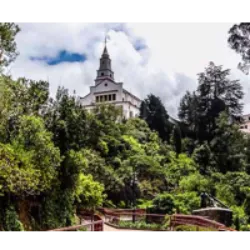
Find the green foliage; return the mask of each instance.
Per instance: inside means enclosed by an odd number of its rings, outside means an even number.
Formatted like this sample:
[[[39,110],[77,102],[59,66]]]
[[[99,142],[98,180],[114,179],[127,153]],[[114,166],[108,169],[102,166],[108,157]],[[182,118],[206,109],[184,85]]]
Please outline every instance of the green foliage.
[[[197,167],[193,160],[186,155],[184,154],[180,154],[178,158],[176,158],[174,152],[171,152],[170,155],[169,163],[166,164],[166,168],[165,173],[167,181],[172,188],[173,189],[177,188],[179,184],[179,181],[184,177],[196,172],[197,168]]]
[[[83,227],[85,226],[82,227],[76,231],[87,231],[87,227]]]
[[[20,29],[17,24],[11,23],[0,23],[0,70],[2,66],[8,66],[11,62],[15,60],[15,59],[18,54],[16,50],[16,45],[15,38],[16,34],[20,31]]]
[[[179,117],[193,132],[194,138],[201,143],[205,141],[209,142],[215,137],[214,132],[217,128],[216,120],[221,112],[225,111],[230,117],[240,116],[242,111],[242,105],[241,101],[244,95],[240,84],[238,80],[230,80],[230,69],[223,70],[222,66],[216,66],[214,63],[210,62],[204,72],[198,74],[198,82],[199,82],[197,90],[193,93],[187,92],[181,101],[179,109]]]
[[[58,149],[55,148],[51,140],[51,135],[45,129],[42,121],[40,118],[24,116],[20,120],[19,129],[15,138],[12,139],[12,144],[0,144],[1,163],[0,174],[0,192],[3,194],[9,193],[17,195],[32,195],[49,190],[57,175],[56,169],[60,163],[60,155]]]
[[[93,112],[88,112],[80,105],[78,97],[62,87],[58,88],[55,98],[50,98],[48,82],[21,78],[14,80],[9,76],[0,75],[0,229],[5,230],[20,230],[27,228],[42,230],[72,225],[77,223],[76,214],[78,207],[93,210],[100,206],[130,208],[136,206],[158,213],[166,214],[179,213],[189,214],[195,209],[199,208],[199,196],[201,192],[211,193],[234,211],[234,226],[238,229],[247,231],[250,221],[250,137],[242,135],[234,118],[240,116],[243,108],[241,101],[243,97],[242,88],[238,80],[231,80],[230,70],[211,63],[198,76],[198,87],[194,93],[187,92],[180,102],[179,113],[180,121],[170,119],[161,99],[151,94],[141,103],[140,118],[122,120],[122,110],[112,105],[97,105]],[[4,23],[0,25],[0,70],[9,65],[17,56],[15,36],[19,30],[17,25]],[[247,41],[248,26],[241,24],[230,31],[235,40],[229,41],[235,50],[243,56],[243,61],[247,62],[246,53],[249,46],[235,37],[242,30],[246,31],[239,37]],[[156,225],[146,225],[141,222],[138,228],[160,228]],[[24,208],[20,205],[23,201],[28,206]]]
[[[200,173],[203,174],[207,174],[209,173],[212,159],[212,153],[210,149],[208,144],[205,141],[205,143],[195,149],[193,154],[193,158],[196,163],[200,166]]]
[[[175,195],[174,196],[175,210],[176,208],[177,213],[186,214],[191,214],[193,210],[195,210],[199,208],[200,206],[200,199],[196,192],[186,192],[184,193],[179,193]]]
[[[219,115],[219,117],[216,121],[217,127],[214,132],[215,136],[211,142],[211,150],[213,153],[213,162],[214,168],[217,168],[220,172],[224,173],[228,171],[240,171],[245,169],[245,157],[243,153],[244,151],[244,141],[243,134],[239,131],[239,127],[235,125],[230,124],[228,115],[224,112]]]
[[[179,126],[178,125],[174,125],[171,136],[170,141],[170,142],[174,147],[177,157],[178,157],[178,156],[182,151],[182,142],[181,138],[182,138],[181,134],[181,130]]]
[[[102,206],[104,197],[103,194],[104,190],[104,186],[102,185],[98,182],[93,181],[93,179],[91,175],[86,176],[80,173],[78,182],[78,187],[76,191],[76,198],[81,207],[88,209],[95,210],[95,208],[100,207]]]
[[[222,201],[228,201],[228,205],[239,205],[243,204],[248,195],[249,190],[249,186],[250,176],[248,175],[244,172],[227,172],[225,175],[221,174],[217,174],[213,176],[215,182],[216,181],[217,183],[216,188],[218,195],[221,194],[221,197]],[[223,191],[225,192],[222,192],[218,191],[224,186]]]
[[[180,225],[176,227],[175,226],[175,231],[218,231],[212,228],[209,228],[201,227],[190,225]]]
[[[47,230],[52,229],[73,225],[75,222],[75,215],[76,209],[74,205],[75,198],[73,193],[72,190],[68,189],[64,190],[56,189],[44,197],[42,204],[42,217],[41,215],[42,220],[41,224],[43,230]]]
[[[228,43],[231,48],[232,49],[241,56],[242,60],[243,61],[238,64],[238,66],[243,72],[247,74],[249,73],[250,53],[250,42],[249,38],[250,30],[250,24],[248,23],[241,23],[239,24],[234,24],[230,29],[228,33],[229,33]]]
[[[116,208],[116,207],[111,200],[105,199],[103,203],[103,207],[108,208]]]
[[[118,205],[119,208],[126,208],[126,205],[124,201],[120,201]]]
[[[179,187],[181,191],[190,192],[194,191],[195,192],[200,193],[204,191],[209,192],[211,192],[211,189],[212,185],[210,179],[196,172],[196,173],[190,175],[184,178],[183,177],[179,183]]]
[[[250,231],[250,225],[249,224],[247,225],[242,225],[241,227],[241,231]]]
[[[130,229],[147,230],[157,231],[162,230],[168,230],[168,226],[163,225],[159,224],[152,223],[147,223],[144,221],[137,221],[134,223],[130,221],[119,221],[119,222],[118,226],[122,228]]]
[[[151,94],[143,101],[142,102],[140,108],[140,117],[146,121],[150,129],[157,131],[160,137],[163,141],[168,141],[169,143],[171,131],[171,125],[169,121],[168,120],[169,117],[166,110],[161,101],[159,97],[157,97],[152,94]]]
[[[164,194],[160,194],[155,197],[152,202],[153,203],[151,211],[155,212],[153,213],[168,214],[173,214],[175,210],[174,211],[175,207],[174,199],[173,195],[166,193],[162,193]]]
[[[168,215],[175,213],[175,212],[183,214],[189,214],[194,210],[199,208],[200,206],[200,199],[196,192],[186,192],[184,193],[180,193],[172,194],[166,193],[160,194],[154,198],[152,202],[152,206],[150,210],[151,211],[155,213],[166,214],[170,214]]]
[[[30,163],[33,167],[34,171],[37,171],[39,175],[39,182],[40,190],[42,191],[50,189],[51,186],[57,175],[57,171],[56,170],[59,165],[61,160],[59,151],[54,145],[51,139],[51,134],[45,130],[45,128],[42,119],[40,118],[29,116],[23,116],[20,120],[19,130],[16,136],[12,139],[13,143],[14,150],[20,154],[24,154],[26,153]]]
[[[146,209],[151,208],[153,204],[152,200],[148,200],[138,199],[137,202],[137,207],[141,209]]]
[[[233,215],[233,223],[235,227],[236,230],[241,230],[241,228],[244,224],[246,227],[248,220],[248,216],[245,214],[244,209],[243,207],[232,206],[231,209],[232,207]]]
[[[17,212],[16,212],[14,207],[12,206],[8,206],[5,211],[4,226],[5,231],[24,231],[24,229],[22,224],[18,217]]]

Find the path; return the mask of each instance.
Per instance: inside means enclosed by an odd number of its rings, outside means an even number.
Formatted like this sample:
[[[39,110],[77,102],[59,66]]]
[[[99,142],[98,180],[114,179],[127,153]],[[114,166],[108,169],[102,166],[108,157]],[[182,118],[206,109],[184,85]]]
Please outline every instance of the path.
[[[138,230],[124,229],[118,229],[105,224],[104,225],[104,231],[130,231],[137,232],[135,231],[140,232],[142,232],[140,231],[147,232],[144,230]]]

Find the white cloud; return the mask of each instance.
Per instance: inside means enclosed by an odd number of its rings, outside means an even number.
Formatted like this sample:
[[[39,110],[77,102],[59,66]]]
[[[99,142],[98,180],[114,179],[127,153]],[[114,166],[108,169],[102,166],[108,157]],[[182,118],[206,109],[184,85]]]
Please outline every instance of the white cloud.
[[[246,105],[245,112],[250,112],[249,91],[249,77],[244,75],[236,68],[240,58],[227,46],[227,33],[232,24],[131,24],[84,24],[80,23],[40,24],[36,23],[26,24],[21,23],[20,26],[22,30],[17,37],[17,42],[20,55],[11,68],[11,73],[16,77],[24,76],[28,78],[49,80],[51,87],[51,93],[54,94],[58,85],[62,85],[71,90],[76,90],[78,95],[84,96],[89,90],[89,86],[94,84],[94,80],[99,63],[99,59],[103,49],[103,41],[106,31],[109,35],[108,46],[116,81],[124,81],[124,87],[143,99],[147,94],[153,93],[161,97],[169,113],[176,116],[180,99],[187,90],[194,90],[196,86],[196,74],[203,71],[210,61],[223,65],[227,68],[233,69],[233,76],[241,79],[246,93],[245,101]],[[58,65],[50,66],[40,61],[30,61],[30,56],[54,56],[61,50],[65,50],[75,53],[86,54],[88,60],[83,63],[63,63]],[[139,38],[143,39],[147,47],[139,51],[135,50],[133,44]]]

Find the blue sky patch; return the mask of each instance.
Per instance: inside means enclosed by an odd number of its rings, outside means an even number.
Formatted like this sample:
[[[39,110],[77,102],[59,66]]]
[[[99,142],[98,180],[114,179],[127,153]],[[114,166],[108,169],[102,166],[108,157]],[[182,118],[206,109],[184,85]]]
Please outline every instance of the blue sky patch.
[[[135,49],[135,50],[139,51],[146,48],[147,47],[145,41],[142,39],[139,39],[135,40],[135,41],[133,45]]]
[[[111,29],[117,32],[120,32],[118,31],[122,32],[127,33],[127,29],[125,24],[123,23],[113,23],[107,26],[109,30],[110,29]]]
[[[65,62],[83,62],[87,60],[87,59],[86,55],[77,53],[72,53],[65,50],[61,50],[57,55],[58,56],[52,57],[45,57],[47,56],[41,57],[31,57],[29,58],[33,61],[43,61],[47,63],[49,65],[56,65]]]

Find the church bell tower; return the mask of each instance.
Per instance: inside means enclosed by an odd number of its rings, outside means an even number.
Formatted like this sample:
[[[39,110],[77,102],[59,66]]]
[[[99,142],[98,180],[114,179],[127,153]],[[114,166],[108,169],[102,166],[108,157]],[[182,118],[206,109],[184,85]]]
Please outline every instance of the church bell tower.
[[[108,79],[114,81],[114,73],[111,68],[111,60],[109,56],[106,44],[106,36],[105,38],[105,44],[104,49],[102,55],[100,59],[100,65],[98,70],[97,71],[97,76],[95,80],[96,85],[105,79]]]

